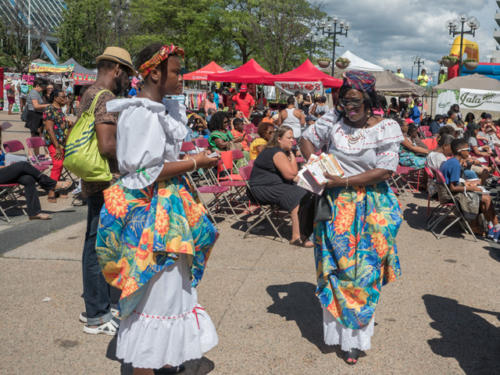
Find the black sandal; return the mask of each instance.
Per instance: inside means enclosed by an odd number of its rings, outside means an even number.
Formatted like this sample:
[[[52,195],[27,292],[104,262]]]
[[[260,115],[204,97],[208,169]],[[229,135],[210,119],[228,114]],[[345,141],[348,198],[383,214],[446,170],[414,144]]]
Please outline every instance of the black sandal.
[[[154,372],[155,375],[171,374],[175,374],[180,373],[185,371],[185,366],[183,365],[178,365],[180,366],[166,367],[159,369],[155,369]]]
[[[357,364],[357,363],[359,356],[360,353],[358,349],[351,349],[350,351],[346,352],[345,359],[346,363],[350,365],[353,365]]]

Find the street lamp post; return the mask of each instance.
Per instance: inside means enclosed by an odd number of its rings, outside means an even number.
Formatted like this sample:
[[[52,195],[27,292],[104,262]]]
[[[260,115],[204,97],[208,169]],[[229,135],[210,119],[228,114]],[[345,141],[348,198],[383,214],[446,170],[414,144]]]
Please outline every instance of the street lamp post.
[[[475,32],[479,27],[479,22],[476,17],[468,17],[463,15],[456,20],[448,21],[447,24],[449,35],[453,36],[460,35],[460,41],[459,64],[458,74],[460,77],[460,71],[462,66],[463,44],[463,35],[468,34],[475,36]],[[466,22],[470,29],[464,30]]]
[[[419,74],[420,76],[420,66],[424,65],[424,60],[420,59],[422,58],[418,56],[416,56],[413,63],[412,69],[411,80],[413,80],[413,69],[416,64],[417,68],[417,78]]]
[[[332,63],[332,77],[334,76],[335,62],[335,57],[336,41],[337,35],[343,36],[347,37],[348,30],[350,29],[350,25],[344,21],[340,20],[336,17],[333,18],[333,26],[328,17],[328,25],[324,20],[318,29],[321,31],[322,35],[326,35],[328,38],[333,37]]]

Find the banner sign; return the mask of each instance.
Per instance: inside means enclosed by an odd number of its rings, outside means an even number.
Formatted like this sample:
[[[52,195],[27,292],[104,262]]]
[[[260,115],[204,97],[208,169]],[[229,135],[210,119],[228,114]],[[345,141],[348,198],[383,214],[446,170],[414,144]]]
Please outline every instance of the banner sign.
[[[323,85],[321,81],[311,81],[307,82],[276,82],[274,83],[277,89],[289,95],[294,95],[297,91],[314,94],[322,94],[323,90]]]
[[[72,77],[75,85],[90,85],[94,83],[98,75],[94,74],[93,74],[72,73]]]
[[[459,99],[458,103],[461,108],[476,110],[487,111],[500,111],[500,91],[496,91],[473,89],[460,89]]]
[[[438,90],[438,95],[436,105],[436,114],[442,115],[446,115],[450,108],[454,104],[458,104],[459,94],[458,90]]]
[[[436,108],[436,114],[447,114],[448,111],[453,104],[458,104],[463,112],[465,110],[490,111],[500,112],[500,91],[496,91],[473,89],[462,89],[458,90],[438,90],[438,94]]]
[[[41,63],[31,63],[29,68],[29,72],[32,73],[63,73],[72,72],[74,68],[74,64],[64,65],[56,65]]]
[[[28,85],[32,86],[34,82],[35,78],[35,75],[23,74],[22,76],[22,80],[26,82]]]

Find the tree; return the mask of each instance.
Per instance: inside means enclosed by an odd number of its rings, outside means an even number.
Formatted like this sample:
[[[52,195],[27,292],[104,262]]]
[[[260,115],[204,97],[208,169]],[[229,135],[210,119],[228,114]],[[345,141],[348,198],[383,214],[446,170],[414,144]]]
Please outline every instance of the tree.
[[[311,34],[317,21],[326,15],[317,7],[313,6],[306,0],[296,0],[292,1],[282,0],[261,0],[256,16],[252,19],[251,36],[253,43],[259,42],[255,54],[262,61],[262,65],[268,69],[271,73],[276,74],[295,68],[310,55]]]
[[[14,8],[12,13],[19,16],[14,18],[3,17],[0,21],[0,39],[1,43],[0,58],[0,65],[12,67],[18,72],[27,71],[30,63],[33,59],[40,57],[41,47],[36,43],[32,43],[31,50],[28,51],[28,34],[30,29],[27,19],[23,16],[28,13],[27,4],[20,2],[16,2],[10,5]],[[42,38],[46,34],[46,30],[35,30],[31,25],[31,32],[34,37],[36,32],[38,38]]]
[[[59,46],[61,50],[63,59],[74,58],[80,63],[85,66],[95,66],[95,58],[103,52],[105,47],[109,45],[110,41],[116,40],[116,35],[113,28],[113,21],[111,9],[111,2],[108,0],[66,0],[66,8],[63,13],[63,20],[57,31],[59,42]]]
[[[220,0],[132,0],[130,5],[132,22],[130,26],[133,36],[129,39],[128,46],[131,52],[135,53],[151,42],[173,43],[184,48],[186,53],[185,63],[187,68],[198,68],[212,60],[223,62],[230,60],[233,55],[232,41],[228,29],[224,27],[224,3]]]

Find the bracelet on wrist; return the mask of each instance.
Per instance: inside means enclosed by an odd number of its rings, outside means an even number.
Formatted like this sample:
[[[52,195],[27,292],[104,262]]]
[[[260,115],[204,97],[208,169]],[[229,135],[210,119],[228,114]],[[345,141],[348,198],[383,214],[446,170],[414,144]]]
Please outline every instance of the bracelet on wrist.
[[[193,172],[197,170],[197,163],[195,158],[190,159],[193,160],[193,169],[191,171]]]

